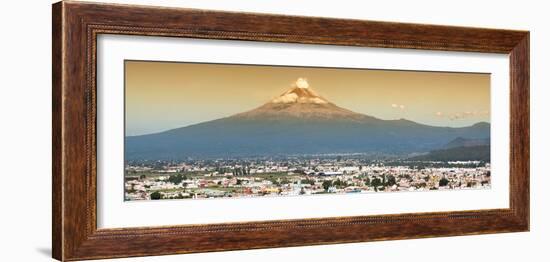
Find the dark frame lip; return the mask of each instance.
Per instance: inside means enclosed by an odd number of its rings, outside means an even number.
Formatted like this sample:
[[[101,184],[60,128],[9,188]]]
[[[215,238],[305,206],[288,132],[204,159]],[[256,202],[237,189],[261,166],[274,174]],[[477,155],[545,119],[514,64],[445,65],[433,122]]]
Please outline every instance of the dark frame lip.
[[[52,65],[52,132],[53,211],[52,230],[53,257],[64,261],[73,260],[155,255],[339,243],[525,231],[529,229],[529,31],[521,31],[368,21],[212,11],[189,9],[90,3],[69,1],[54,4],[52,11]],[[289,220],[260,222],[111,229],[96,229],[96,141],[95,132],[96,42],[98,34],[120,34],[298,43],[453,51],[465,51],[510,54],[510,160],[510,208],[485,210]]]

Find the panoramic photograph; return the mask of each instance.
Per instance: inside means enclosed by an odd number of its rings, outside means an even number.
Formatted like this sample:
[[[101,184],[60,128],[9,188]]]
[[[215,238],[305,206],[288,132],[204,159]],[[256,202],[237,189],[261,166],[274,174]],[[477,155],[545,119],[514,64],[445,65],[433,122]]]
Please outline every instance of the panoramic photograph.
[[[146,200],[230,198],[295,196],[300,197],[325,194],[342,194],[433,191],[438,190],[486,190],[491,188],[490,126],[490,74],[311,67],[170,62],[126,60],[125,65],[124,201]]]

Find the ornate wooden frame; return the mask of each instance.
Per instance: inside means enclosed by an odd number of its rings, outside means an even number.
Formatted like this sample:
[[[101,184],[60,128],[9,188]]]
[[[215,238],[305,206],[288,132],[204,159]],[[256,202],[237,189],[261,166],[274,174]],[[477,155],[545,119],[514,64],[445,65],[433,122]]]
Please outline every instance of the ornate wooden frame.
[[[53,82],[53,121],[53,228],[52,241],[54,258],[65,261],[77,260],[260,248],[447,236],[529,231],[529,32],[504,30],[412,24],[242,13],[223,12],[187,9],[89,3],[69,1],[53,4]],[[290,220],[259,222],[171,226],[144,228],[98,229],[96,223],[96,42],[98,34],[119,34],[300,43],[455,51],[466,51],[510,54],[510,150],[510,208],[472,211],[424,213]]]

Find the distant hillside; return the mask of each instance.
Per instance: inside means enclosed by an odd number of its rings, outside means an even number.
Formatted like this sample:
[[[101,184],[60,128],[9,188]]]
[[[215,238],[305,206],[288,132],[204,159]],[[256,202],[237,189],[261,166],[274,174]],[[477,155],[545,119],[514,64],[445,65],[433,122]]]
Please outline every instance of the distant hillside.
[[[468,147],[477,146],[490,145],[490,140],[489,138],[479,139],[471,139],[460,137],[459,137],[446,144],[443,148],[443,149],[447,149],[461,147]]]
[[[421,161],[477,161],[475,160],[490,162],[490,145],[482,145],[480,146],[476,146],[456,147],[447,149],[435,150],[431,151],[428,154],[414,157],[408,160]]]

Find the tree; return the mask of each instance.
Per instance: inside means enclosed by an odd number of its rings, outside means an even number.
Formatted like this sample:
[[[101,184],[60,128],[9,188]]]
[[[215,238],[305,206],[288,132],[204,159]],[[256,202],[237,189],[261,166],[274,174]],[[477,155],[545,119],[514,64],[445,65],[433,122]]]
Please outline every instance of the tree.
[[[347,187],[348,185],[346,181],[343,181],[339,179],[337,179],[337,180],[333,182],[333,186],[340,188],[341,187]]]
[[[332,181],[328,180],[324,180],[326,181],[323,181],[322,185],[325,191],[329,191],[328,190],[332,185]]]
[[[378,177],[374,178],[371,182],[371,185],[377,193],[378,190],[378,187],[383,185],[382,180],[379,178]]]
[[[183,175],[179,174],[175,174],[177,175],[170,175],[168,179],[168,181],[176,185],[181,183],[184,179]]]
[[[152,200],[157,200],[162,199],[162,194],[158,191],[154,191],[156,192],[151,193],[150,198]]]
[[[449,184],[449,180],[444,177],[442,178],[441,178],[439,182],[439,186],[442,187],[447,186]]]
[[[388,186],[392,186],[396,184],[396,179],[393,175],[389,175],[391,176],[388,176],[386,184]]]
[[[135,184],[131,184],[131,189],[127,190],[127,193],[135,193],[136,192],[135,188]]]
[[[367,176],[364,181],[364,182],[366,186],[370,186],[371,182],[369,178]]]

